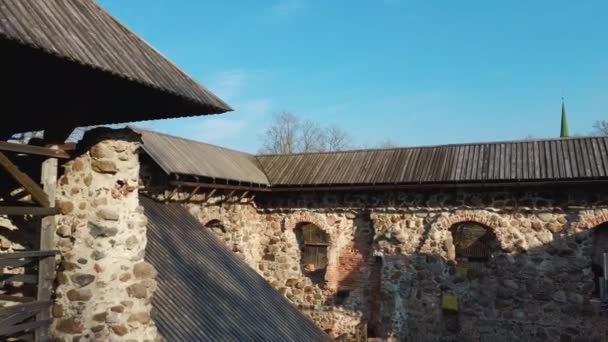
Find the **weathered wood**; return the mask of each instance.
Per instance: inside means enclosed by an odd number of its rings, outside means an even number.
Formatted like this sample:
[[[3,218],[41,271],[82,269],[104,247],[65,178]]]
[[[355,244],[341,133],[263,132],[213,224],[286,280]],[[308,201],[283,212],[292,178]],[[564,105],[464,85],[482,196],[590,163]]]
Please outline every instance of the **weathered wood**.
[[[30,258],[47,257],[54,256],[57,252],[58,251],[50,250],[42,250],[38,251],[28,251],[22,252],[4,253],[0,254],[0,260],[5,259],[13,259]]]
[[[32,155],[51,157],[62,159],[69,159],[69,154],[62,150],[30,145],[13,143],[5,142],[0,140],[0,151],[14,152]]]
[[[34,302],[35,300],[35,298],[29,297],[24,297],[8,295],[0,294],[0,301],[5,301],[16,302],[25,303]]]
[[[35,261],[37,260],[33,259],[0,259],[0,268],[10,267],[14,268],[18,267],[22,267],[26,265]]]
[[[41,309],[46,307],[50,307],[52,303],[51,301],[47,301],[43,302],[32,302],[5,307],[0,308],[0,317],[6,317],[15,313],[25,312],[29,312],[31,311],[35,312]]]
[[[31,215],[34,216],[50,216],[57,215],[59,212],[57,208],[47,207],[38,207],[16,206],[4,207],[0,206],[0,215],[19,216]]]
[[[23,331],[26,331],[39,328],[38,330],[47,330],[47,328],[53,321],[50,319],[39,321],[39,320],[22,324],[12,326],[8,328],[0,330],[0,336],[12,335],[12,334]],[[41,341],[41,339],[36,338],[37,341]]]
[[[49,207],[50,203],[47,195],[39,185],[34,181],[26,174],[19,170],[19,168],[13,163],[10,160],[4,153],[0,152],[0,166],[5,170],[22,186],[30,193],[35,201],[44,207]]]
[[[37,275],[15,274],[0,274],[0,282],[21,282],[31,284],[36,284],[38,281],[38,277]]]
[[[33,316],[38,312],[36,311],[30,311],[28,312],[21,312],[15,313],[1,320],[0,321],[0,331],[11,327],[18,323],[20,323],[29,318]]]
[[[50,300],[52,292],[52,288],[55,275],[55,261],[54,256],[40,259],[38,270],[38,285],[37,300],[42,302]],[[41,182],[50,202],[50,206],[54,206],[56,194],[57,172],[58,163],[56,158],[50,158],[43,162],[41,176]],[[54,248],[55,217],[48,216],[41,219],[40,244],[40,250],[50,250]],[[47,328],[44,325],[35,330],[35,337],[36,341],[47,340],[49,336]],[[50,319],[50,309],[43,309],[36,317],[36,321],[44,321]]]

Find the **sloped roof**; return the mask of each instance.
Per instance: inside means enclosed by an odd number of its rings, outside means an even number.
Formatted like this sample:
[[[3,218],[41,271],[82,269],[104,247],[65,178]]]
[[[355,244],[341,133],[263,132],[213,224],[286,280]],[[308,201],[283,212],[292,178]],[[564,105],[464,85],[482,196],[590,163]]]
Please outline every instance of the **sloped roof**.
[[[9,71],[17,84],[24,83],[30,87],[17,87],[10,91],[35,99],[41,96],[45,102],[35,119],[43,119],[43,114],[57,115],[62,112],[71,111],[80,117],[70,117],[76,126],[123,122],[191,115],[220,113],[232,110],[227,104],[196,82],[143,40],[120,23],[93,0],[0,0],[0,49],[3,55],[3,79]],[[83,100],[98,99],[88,92],[104,90],[105,103],[100,101],[99,105],[106,105],[116,100],[126,101],[123,106],[131,107],[130,103],[136,103],[135,109],[142,108],[144,113],[133,112],[130,108],[114,116],[121,103],[116,103],[114,111],[106,112],[104,117],[93,115],[96,103],[90,104],[87,111]],[[48,108],[55,104],[49,94],[60,96],[62,107]],[[15,105],[14,111],[34,110],[26,103],[25,110]],[[155,102],[155,106],[145,107],[145,100]],[[41,120],[30,120],[29,125],[37,125]],[[82,96],[90,97],[81,100]]]
[[[156,310],[155,322],[161,335],[168,341],[293,341],[330,341],[329,336],[322,332],[312,321],[302,314],[257,273],[235,255],[210,231],[203,226],[183,207],[177,204],[162,204],[141,196],[140,200],[148,219],[147,244],[145,257],[158,271],[158,288],[153,297],[153,305]]]
[[[233,150],[218,146],[138,128],[131,128],[142,136],[143,146],[144,151],[168,174],[176,174],[191,175],[216,179],[227,180],[239,183],[249,183],[269,186],[266,176],[259,166],[254,156],[243,152]]]
[[[578,138],[499,142],[369,150],[322,153],[258,156],[258,160],[273,187],[309,185],[316,186],[331,185],[392,184],[446,184],[469,183],[500,183],[550,181],[595,180],[608,178],[608,137],[582,137]]]
[[[167,172],[268,185],[272,188],[291,187],[354,185],[387,185],[516,183],[552,181],[608,180],[608,137],[586,137],[463,144],[401,148],[357,150],[351,151],[278,155],[252,155],[216,146],[148,131],[138,130],[143,134],[144,150]]]

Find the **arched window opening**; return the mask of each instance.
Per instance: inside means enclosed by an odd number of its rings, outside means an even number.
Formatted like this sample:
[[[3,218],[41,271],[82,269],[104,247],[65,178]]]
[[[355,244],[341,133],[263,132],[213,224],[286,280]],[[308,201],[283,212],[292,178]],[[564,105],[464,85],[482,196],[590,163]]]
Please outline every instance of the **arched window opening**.
[[[608,270],[608,223],[604,223],[596,228],[594,234],[592,262],[592,268],[594,279],[594,297],[604,300],[608,300],[608,282],[606,278],[606,273]]]
[[[205,224],[205,227],[211,230],[215,233],[220,234],[222,234],[226,232],[226,230],[224,226],[220,220],[214,219],[212,220],[211,220]]]
[[[315,225],[310,223],[304,223],[297,226],[295,231],[301,252],[301,264],[304,275],[310,278],[315,284],[320,285],[324,283],[328,259],[327,255],[329,244],[329,235]]]
[[[456,259],[477,262],[484,262],[489,260],[493,251],[497,248],[495,236],[491,230],[483,225],[476,222],[464,222],[456,224],[450,229],[453,237],[456,255]]]

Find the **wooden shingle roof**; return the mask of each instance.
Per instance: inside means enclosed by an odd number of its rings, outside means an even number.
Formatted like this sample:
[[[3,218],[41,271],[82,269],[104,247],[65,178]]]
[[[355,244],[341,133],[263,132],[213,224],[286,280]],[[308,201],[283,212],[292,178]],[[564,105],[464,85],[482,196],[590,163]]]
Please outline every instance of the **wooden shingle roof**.
[[[608,137],[581,137],[577,138],[499,142],[369,150],[322,153],[257,156],[258,160],[273,187],[288,186],[357,185],[384,184],[435,184],[502,183],[549,181],[608,180]]]
[[[138,128],[131,128],[136,132],[141,134],[144,150],[167,174],[188,175],[209,178],[213,181],[219,180],[267,186],[269,185],[267,177],[260,168],[254,156],[246,153],[217,146]]]
[[[124,122],[192,115],[219,113],[231,110],[230,106],[192,79],[156,50],[122,24],[92,0],[0,0],[0,51],[3,55],[2,70],[3,79],[12,93],[4,97],[19,96],[19,102],[3,104],[3,111],[15,115],[13,126],[5,129],[15,130],[47,128],[51,122],[43,120],[45,116],[63,115],[63,123],[78,126]],[[16,113],[34,113],[28,118]]]
[[[494,184],[608,180],[608,137],[583,137],[556,139],[512,141],[400,148],[356,150],[351,151],[278,155],[251,155],[221,147],[175,137],[149,131],[136,129],[142,136],[144,149],[160,167],[168,173],[206,177],[240,183],[245,182],[264,185],[274,189],[289,187],[317,187],[390,185],[433,185]]]

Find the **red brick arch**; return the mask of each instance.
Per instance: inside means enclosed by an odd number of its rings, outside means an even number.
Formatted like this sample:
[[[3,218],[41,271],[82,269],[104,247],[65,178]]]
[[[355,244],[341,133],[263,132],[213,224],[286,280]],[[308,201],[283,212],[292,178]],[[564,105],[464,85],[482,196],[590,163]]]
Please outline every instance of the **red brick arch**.
[[[448,216],[442,217],[437,221],[436,226],[439,229],[449,229],[455,224],[463,222],[475,222],[483,225],[493,230],[496,230],[496,221],[492,220],[486,215],[482,215],[479,213],[473,211],[463,212],[464,213],[453,214]]]
[[[325,219],[322,215],[314,213],[300,212],[302,213],[296,213],[285,218],[283,223],[285,231],[292,231],[296,228],[298,224],[303,223],[311,223],[315,225],[322,230],[331,236],[327,223]]]
[[[603,209],[598,212],[594,212],[591,214],[580,214],[578,219],[573,225],[574,228],[585,229],[592,229],[598,226],[608,222],[608,209]]]

